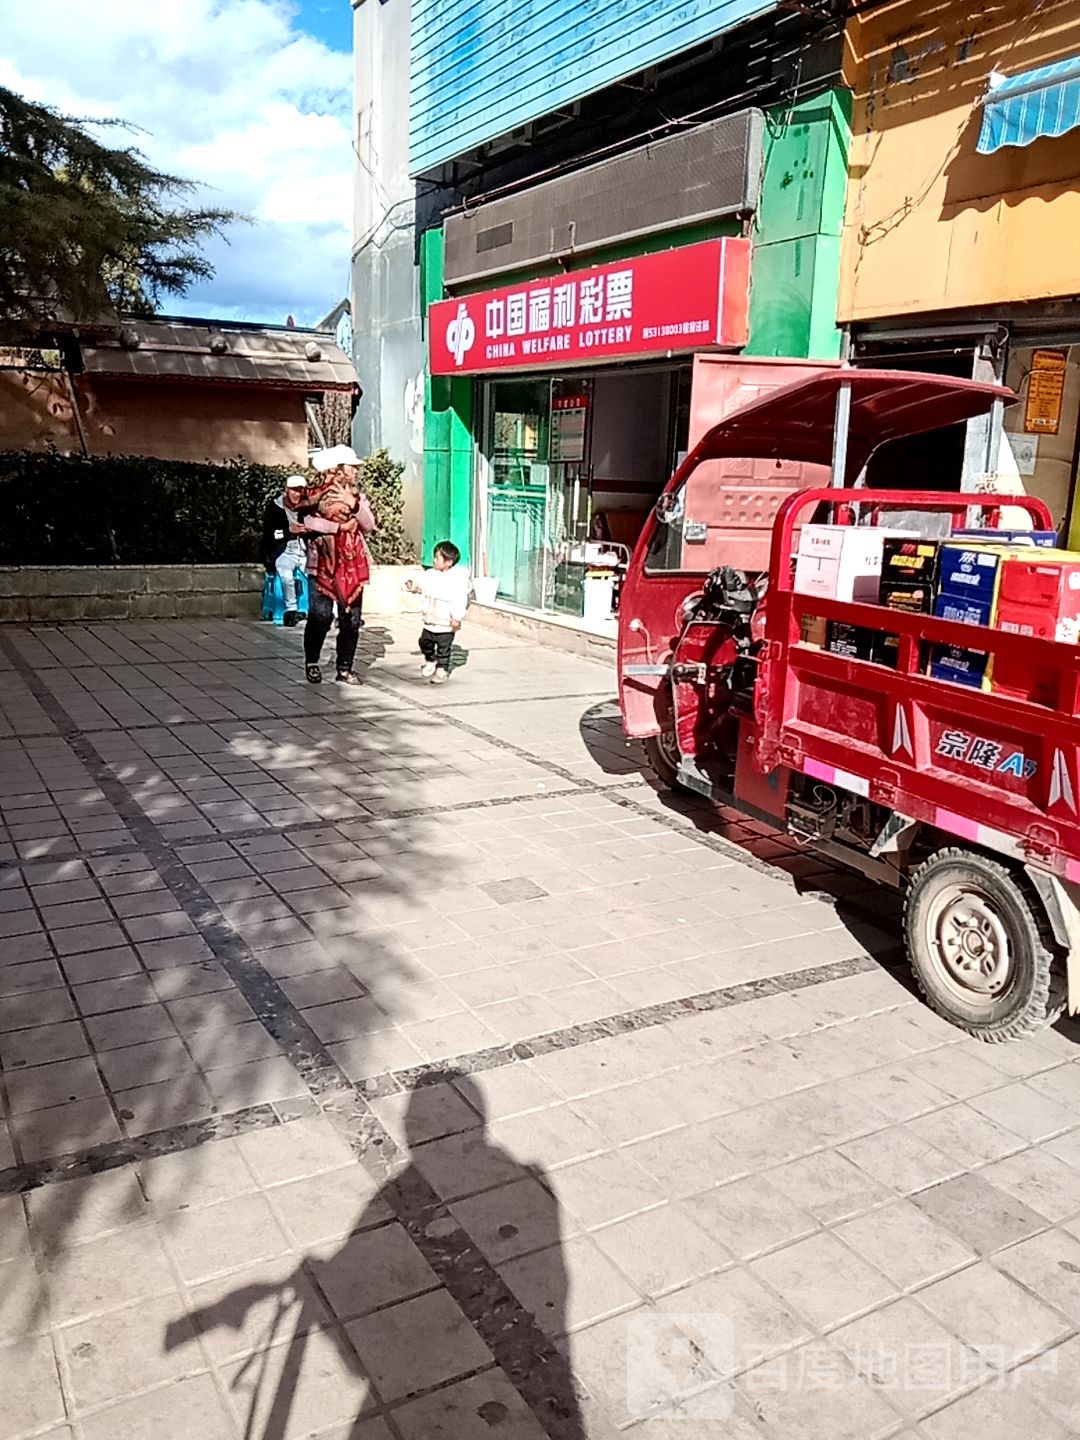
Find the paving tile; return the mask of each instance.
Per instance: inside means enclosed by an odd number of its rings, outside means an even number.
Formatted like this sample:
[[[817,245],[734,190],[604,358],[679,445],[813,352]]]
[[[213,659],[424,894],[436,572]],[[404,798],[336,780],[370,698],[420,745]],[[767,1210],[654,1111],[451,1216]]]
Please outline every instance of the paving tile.
[[[349,1323],[346,1328],[365,1369],[383,1400],[394,1401],[494,1363],[490,1351],[446,1291],[437,1290]]]
[[[113,1091],[132,1089],[179,1076],[194,1069],[192,1059],[179,1037],[164,1037],[155,1041],[103,1052],[98,1058],[102,1073]]]
[[[361,1037],[390,1027],[392,1022],[371,998],[358,998],[313,1007],[304,1011],[304,1018],[319,1039],[326,1043],[337,1042]]]
[[[264,1197],[254,1194],[224,1201],[195,1211],[178,1211],[161,1218],[162,1231],[181,1277],[187,1285],[194,1284],[261,1259],[270,1258],[288,1249],[289,1243]]]
[[[72,1245],[136,1225],[149,1218],[149,1210],[132,1167],[124,1167],[83,1178],[70,1180],[41,1187],[27,1194],[26,1199],[38,1252],[44,1255],[52,1255]]]
[[[156,1157],[142,1162],[139,1168],[143,1189],[155,1213],[161,1215],[173,1210],[188,1209],[210,1205],[251,1192],[257,1183],[241,1155],[238,1141],[231,1139],[209,1141],[193,1149]]]
[[[690,1198],[685,1203],[686,1209],[699,1225],[715,1236],[738,1257],[747,1259],[807,1235],[818,1228],[815,1219],[762,1176],[750,1176]]]
[[[625,1218],[663,1203],[665,1198],[662,1190],[647,1174],[621,1153],[609,1152],[559,1169],[549,1180],[561,1203],[586,1229]]]
[[[7,1076],[9,1108],[13,1115],[103,1095],[103,1089],[94,1061],[87,1056],[40,1065],[13,1072]]]
[[[73,1322],[175,1291],[177,1282],[159,1238],[153,1228],[136,1227],[105,1237],[75,1245],[54,1254],[44,1274],[54,1318],[57,1323]]]
[[[888,1199],[890,1192],[837,1151],[824,1151],[770,1171],[769,1180],[804,1210],[824,1224],[834,1223],[866,1210]]]
[[[193,1069],[164,1081],[114,1092],[113,1099],[127,1135],[143,1135],[203,1121],[215,1111],[216,1103],[201,1077]]]
[[[140,961],[134,950],[129,947],[118,947],[65,957],[62,963],[64,972],[69,983],[74,986],[119,978],[139,972],[141,968]]]
[[[908,1132],[928,1142],[966,1167],[973,1167],[1002,1158],[1023,1148],[1024,1141],[1011,1130],[980,1114],[969,1105],[956,1105],[911,1121],[904,1127]]]
[[[64,977],[55,961],[51,960],[39,960],[6,966],[0,969],[0,996],[17,995],[49,989],[64,985]]]
[[[744,1267],[734,1266],[665,1296],[657,1302],[660,1309],[674,1316],[706,1315],[719,1318],[729,1329],[729,1356],[715,1362],[724,1376],[754,1367],[762,1360],[792,1348],[810,1338],[811,1328]]]
[[[872,1385],[853,1373],[844,1356],[827,1345],[813,1344],[793,1355],[770,1361],[738,1382],[738,1390],[748,1399],[764,1435],[798,1436],[800,1440],[875,1440],[896,1431],[900,1415]]]
[[[149,977],[144,974],[134,974],[114,979],[75,986],[73,991],[80,1013],[86,1017],[153,1004],[157,998]]]
[[[323,1118],[299,1120],[242,1135],[234,1143],[258,1183],[264,1187],[304,1178],[323,1171],[338,1169],[351,1163],[353,1158],[347,1142]]]
[[[891,1299],[895,1293],[893,1285],[879,1272],[847,1251],[832,1234],[816,1234],[750,1263],[751,1273],[768,1285],[798,1313],[804,1315],[824,1330],[831,1329]]]
[[[572,1237],[562,1245],[504,1262],[497,1269],[507,1285],[545,1333],[555,1336],[570,1332],[640,1303],[640,1297],[633,1287],[587,1237]]]
[[[1008,1365],[1035,1354],[1067,1335],[1072,1327],[1064,1318],[986,1262],[981,1263],[935,1283],[920,1292],[919,1301],[949,1329],[971,1347],[988,1354]]]
[[[331,1321],[331,1314],[294,1254],[285,1254],[250,1265],[192,1288],[188,1294],[194,1326],[214,1361],[218,1364],[265,1349],[279,1319],[279,1306],[288,1306],[290,1334],[298,1337],[314,1329],[327,1327]],[[171,1337],[186,1356],[189,1369],[199,1365],[199,1349],[178,1326]]]
[[[1016,1134],[1032,1142],[1046,1139],[1073,1128],[1076,1123],[1076,1111],[1040,1093],[1029,1085],[1019,1082],[976,1097],[969,1102],[970,1107]]]
[[[572,1217],[561,1211],[552,1193],[534,1177],[529,1177],[451,1204],[450,1210],[483,1255],[494,1264],[532,1250],[549,1248],[579,1229]]]
[[[87,1017],[86,1027],[95,1050],[101,1052],[176,1037],[176,1028],[164,1006],[153,1004]]]
[[[913,1202],[935,1223],[951,1231],[958,1239],[981,1255],[990,1254],[1044,1229],[1046,1219],[1023,1202],[995,1186],[978,1174],[962,1175],[913,1195]]]
[[[482,1130],[471,1130],[413,1147],[411,1156],[413,1164],[444,1200],[450,1200],[523,1177],[522,1162],[488,1141]]]
[[[687,1198],[741,1175],[745,1169],[744,1163],[723,1145],[708,1128],[693,1125],[623,1146],[626,1157],[644,1169],[664,1189],[664,1193],[675,1199]]]
[[[16,995],[0,998],[0,1032],[17,1031],[65,1022],[74,1018],[75,1012],[66,990],[50,989],[45,991]]]
[[[0,1407],[0,1438],[8,1440],[37,1432],[65,1417],[65,1408],[51,1338],[43,1336],[0,1348],[0,1367],[4,1376],[3,1403]]]
[[[656,1296],[730,1265],[732,1256],[714,1237],[703,1230],[677,1205],[665,1205],[595,1231],[591,1234],[595,1244],[611,1259],[644,1296]]]
[[[116,1400],[131,1392],[178,1379],[191,1368],[191,1356],[181,1351],[182,1336],[194,1334],[177,1295],[148,1300],[137,1306],[90,1319],[60,1331],[57,1337],[64,1353],[75,1404],[82,1409]]]
[[[39,1065],[89,1054],[89,1048],[82,1027],[78,1022],[71,1022],[33,1027],[0,1035],[0,1057],[6,1070],[11,1071],[30,1065]]]
[[[949,1405],[938,1413],[924,1420],[920,1428],[932,1440],[970,1440],[973,1435],[983,1440],[1029,1440],[1036,1435],[1041,1440],[1066,1440],[1077,1432],[1066,1428],[1023,1390],[995,1385],[987,1389],[979,1390]]]
[[[239,990],[228,989],[206,994],[191,995],[186,998],[170,998],[166,1007],[173,1025],[184,1037],[202,1031],[229,1031],[234,1026],[254,1019],[254,1012]]]
[[[307,1094],[307,1088],[302,1078],[289,1061],[283,1057],[260,1060],[232,1067],[215,1067],[207,1070],[205,1080],[216,1105],[223,1111],[235,1111],[249,1106],[272,1103]]]
[[[83,1420],[81,1426],[83,1440],[116,1440],[120,1435],[126,1440],[190,1440],[195,1435],[201,1440],[231,1440],[235,1433],[231,1420],[212,1378],[208,1375],[200,1375],[178,1381],[168,1387],[126,1400]]]
[[[937,1408],[966,1389],[994,1377],[991,1358],[965,1345],[933,1318],[912,1298],[903,1298],[831,1334],[831,1342],[848,1357],[857,1373],[888,1397],[893,1405],[913,1419]]]
[[[308,1268],[339,1320],[347,1321],[369,1313],[388,1304],[437,1287],[437,1277],[399,1223],[394,1223],[350,1236],[338,1246],[321,1247],[307,1262]]]
[[[48,1328],[48,1309],[37,1266],[28,1252],[0,1264],[0,1344],[23,1339]]]
[[[838,1147],[840,1153],[858,1166],[869,1176],[899,1194],[907,1194],[938,1183],[960,1173],[965,1166],[905,1127],[895,1127]]]
[[[1051,1221],[1061,1221],[1079,1212],[1075,1170],[1042,1148],[1032,1148],[983,1168],[979,1173],[982,1179]]]
[[[79,954],[102,949],[109,949],[124,945],[126,940],[125,933],[118,923],[110,921],[96,924],[79,925],[75,928],[58,931],[52,939],[60,956]]]
[[[1052,1422],[1060,1423],[1071,1437],[1080,1433],[1080,1369],[1077,1362],[1080,1357],[1080,1342],[1074,1338],[1044,1354],[1037,1356],[1017,1372],[1015,1384],[1017,1391],[1034,1400],[1048,1419],[1045,1428],[1038,1426],[1027,1433],[1058,1436]]]
[[[1080,1239],[1064,1230],[1052,1229],[996,1254],[994,1262],[997,1267],[1042,1300],[1055,1307],[1075,1323],[1080,1322]]]
[[[275,1187],[266,1192],[270,1205],[292,1241],[299,1246],[308,1246],[345,1236],[353,1231],[381,1223],[392,1218],[391,1206],[380,1196],[378,1183],[358,1165],[354,1164]]]
[[[977,1260],[976,1252],[957,1239],[951,1232],[932,1220],[910,1201],[900,1200],[836,1227],[835,1234],[863,1258],[902,1288],[908,1289],[942,1277]]]
[[[193,965],[212,960],[212,952],[202,937],[195,935],[182,935],[177,937],[138,943],[136,948],[143,964],[151,971],[181,965]]]
[[[30,1253],[30,1243],[26,1225],[22,1196],[16,1194],[0,1197],[0,1261],[29,1258]]]
[[[10,1127],[25,1162],[63,1156],[120,1138],[120,1129],[110,1104],[104,1096],[73,1101],[47,1109],[32,1110],[12,1117]]]
[[[394,1411],[394,1423],[404,1440],[490,1440],[494,1422],[501,1440],[544,1440],[545,1433],[501,1370],[495,1369],[402,1405]]]
[[[601,1130],[582,1119],[569,1105],[556,1105],[534,1113],[495,1122],[491,1128],[491,1140],[524,1163],[552,1169],[609,1149],[609,1139]]]
[[[373,1100],[371,1108],[398,1144],[418,1144],[450,1134],[477,1128],[482,1122],[477,1111],[458,1090],[448,1083],[424,1086],[412,1091],[395,1093]]]

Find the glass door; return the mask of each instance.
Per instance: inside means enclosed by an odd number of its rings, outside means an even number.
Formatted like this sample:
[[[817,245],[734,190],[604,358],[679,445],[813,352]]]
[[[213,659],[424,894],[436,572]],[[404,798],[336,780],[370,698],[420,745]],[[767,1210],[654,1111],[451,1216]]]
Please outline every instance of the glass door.
[[[544,595],[545,539],[549,481],[550,381],[525,379],[492,382],[489,386],[484,442],[486,493],[480,497],[480,559],[487,575],[498,578],[497,596],[527,608],[542,608]]]
[[[552,385],[549,493],[547,503],[545,586],[545,609],[579,618],[584,614],[585,545],[588,539],[591,501],[591,474],[589,464],[589,439],[591,430],[592,384],[588,379],[555,380]]]

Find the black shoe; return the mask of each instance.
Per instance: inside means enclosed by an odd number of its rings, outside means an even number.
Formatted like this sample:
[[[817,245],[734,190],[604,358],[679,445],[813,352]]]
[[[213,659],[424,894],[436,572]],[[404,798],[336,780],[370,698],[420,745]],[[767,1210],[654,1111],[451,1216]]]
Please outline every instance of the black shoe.
[[[287,628],[293,628],[297,626],[299,622],[299,613],[296,611],[286,611],[283,616],[283,625]]]
[[[307,664],[305,672],[307,681],[311,684],[320,684],[322,681],[322,673],[318,664]]]
[[[337,683],[352,686],[360,686],[362,683],[361,679],[352,671],[338,671],[335,677]]]

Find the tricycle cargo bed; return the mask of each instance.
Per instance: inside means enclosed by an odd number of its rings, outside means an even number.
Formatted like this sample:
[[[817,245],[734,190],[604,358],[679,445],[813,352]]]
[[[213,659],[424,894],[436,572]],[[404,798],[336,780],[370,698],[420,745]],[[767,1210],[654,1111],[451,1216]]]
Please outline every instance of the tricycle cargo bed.
[[[790,580],[793,533],[801,518],[823,504],[839,504],[838,491],[822,490],[791,497],[777,516],[758,692],[759,764],[767,771],[780,765],[848,791],[969,842],[1038,865],[1071,880],[1080,880],[1080,646],[881,607],[796,593]],[[939,646],[988,656],[991,669],[1000,663],[1030,678],[1031,690],[1050,703],[997,694],[925,673],[927,648]],[[868,638],[859,656],[832,652],[802,641],[815,617]],[[859,508],[902,502],[908,509],[942,509],[950,502],[940,495],[859,492]],[[886,635],[896,636],[895,667],[871,659]]]

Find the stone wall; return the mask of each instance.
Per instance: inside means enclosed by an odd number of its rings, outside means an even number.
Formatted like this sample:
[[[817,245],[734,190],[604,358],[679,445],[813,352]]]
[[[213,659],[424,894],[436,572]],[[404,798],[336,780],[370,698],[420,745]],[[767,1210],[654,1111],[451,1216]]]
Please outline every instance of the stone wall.
[[[213,618],[256,619],[260,617],[264,574],[261,564],[220,565],[85,566],[0,567],[0,623],[53,623],[72,621]],[[404,595],[404,580],[421,575],[420,567],[375,566],[364,604],[371,614],[397,614],[405,607],[418,609],[418,602]]]

